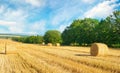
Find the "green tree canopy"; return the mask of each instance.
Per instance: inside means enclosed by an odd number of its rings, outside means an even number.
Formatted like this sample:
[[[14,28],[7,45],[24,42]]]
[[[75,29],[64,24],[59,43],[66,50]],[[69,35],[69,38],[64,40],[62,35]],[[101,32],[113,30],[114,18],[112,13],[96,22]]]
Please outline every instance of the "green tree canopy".
[[[49,30],[45,33],[44,38],[46,44],[49,43],[55,44],[56,43],[61,43],[62,42],[61,33],[59,31],[55,30]]]
[[[97,42],[98,41],[104,43],[105,43],[110,46],[115,46],[113,45],[117,44],[119,45],[115,47],[119,47],[120,41],[120,11],[114,11],[116,12],[112,12],[114,13],[106,18],[107,19],[101,20],[101,21],[97,27],[96,28],[96,29],[98,33],[97,37],[98,36]]]
[[[63,31],[62,35],[63,41],[64,44],[69,45],[72,43],[76,45],[80,44],[79,45],[85,44],[83,45],[88,44],[89,44],[95,41],[95,37],[97,37],[93,35],[95,35],[95,32],[93,32],[95,29],[96,25],[98,25],[99,21],[95,19],[88,18],[84,18],[86,19],[80,20],[81,19],[73,21],[73,23]]]
[[[63,44],[68,45],[72,44],[70,43],[77,45],[75,44],[80,45],[87,45],[85,44],[89,45],[95,42],[99,42],[104,43],[111,47],[111,46],[114,47],[120,47],[120,11],[114,11],[113,14],[109,15],[108,17],[103,20],[100,21],[100,22],[96,19],[89,18],[74,20],[72,24],[64,30],[62,34]]]
[[[37,44],[41,44],[44,40],[42,36],[30,36],[26,38],[25,43],[32,43]]]
[[[26,43],[31,43],[38,44],[42,44],[42,42],[44,42],[43,36],[29,36],[25,37],[21,37],[11,38],[15,41]]]

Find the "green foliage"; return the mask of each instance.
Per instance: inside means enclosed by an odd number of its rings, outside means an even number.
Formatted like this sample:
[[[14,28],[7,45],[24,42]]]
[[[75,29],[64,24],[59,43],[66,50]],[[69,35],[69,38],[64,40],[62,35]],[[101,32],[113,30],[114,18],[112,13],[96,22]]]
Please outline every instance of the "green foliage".
[[[63,31],[62,36],[61,33],[59,31],[55,30],[50,30],[45,33],[44,37],[40,36],[33,36],[25,37],[13,38],[13,40],[26,43],[35,43],[33,44],[45,42],[46,44],[49,43],[55,44],[56,43],[62,43],[64,45],[79,45],[86,46],[90,45],[95,42],[97,42],[106,43],[108,46],[113,47],[120,47],[120,11],[116,11],[111,15],[106,18],[106,19],[99,21],[96,19],[89,18],[74,20],[72,24]]]
[[[97,39],[92,38],[95,37],[93,31],[95,30],[96,24],[97,26],[99,22],[97,21],[99,20],[88,18],[86,18],[82,20],[76,20],[69,26],[71,27],[67,27],[63,33],[62,32],[63,43],[67,45],[69,45],[75,43],[79,43],[79,45],[84,45],[89,44],[95,41]]]
[[[64,30],[62,34],[63,44],[66,45],[82,45],[84,46],[89,45],[95,42],[98,42],[105,43],[109,46],[114,47],[120,47],[119,43],[120,45],[120,11],[116,11],[114,12],[113,13],[113,14],[109,16],[105,19],[100,21],[100,22],[96,19],[87,18],[80,20],[81,19],[77,20],[74,20],[72,24]]]
[[[28,38],[27,36],[25,43],[30,43],[39,44],[43,42],[43,37],[41,36],[29,36]]]
[[[61,43],[62,42],[61,33],[59,31],[55,30],[50,30],[46,32],[44,36],[44,39],[46,44],[49,43],[55,44],[56,43]]]
[[[30,43],[39,44],[43,44],[41,43],[45,41],[44,40],[42,36],[30,36],[26,37],[17,37],[19,38],[15,37],[17,38],[11,38],[15,41],[26,43]]]
[[[99,24],[96,29],[97,29],[98,34],[98,38],[99,38],[97,41],[105,43],[112,47],[120,47],[119,45],[120,43],[120,11],[116,11],[114,12],[113,13],[113,14],[109,16],[104,20],[102,20]],[[117,46],[114,46],[115,45]]]

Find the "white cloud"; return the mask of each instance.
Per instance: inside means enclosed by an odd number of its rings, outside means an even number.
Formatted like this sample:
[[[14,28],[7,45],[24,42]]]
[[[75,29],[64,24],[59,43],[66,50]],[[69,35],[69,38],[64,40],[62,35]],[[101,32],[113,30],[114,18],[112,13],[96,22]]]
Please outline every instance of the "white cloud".
[[[33,22],[35,23],[31,24],[30,29],[32,33],[34,32],[35,33],[39,32],[44,33],[45,31],[45,27],[46,21],[44,20],[40,20],[42,21]]]
[[[25,0],[25,2],[33,6],[38,7],[44,6],[46,2],[45,0]]]
[[[88,9],[87,6],[86,5],[92,4],[94,5],[95,0],[70,0],[72,1],[66,0],[12,0],[8,1],[4,1],[7,2],[2,4],[0,6],[0,26],[4,26],[9,30],[8,32],[18,33],[19,32],[24,33],[22,32],[27,33],[35,34],[40,33],[46,31],[48,29],[53,29],[53,28],[61,31],[62,32],[68,24],[68,22],[72,22],[73,20],[77,18],[81,15],[82,17],[81,11],[84,10]],[[110,0],[112,1],[104,1],[91,9],[92,10],[87,11],[84,15],[86,17],[102,17],[106,16],[111,13],[116,5],[117,4],[111,4],[114,3],[114,0]],[[5,31],[6,32],[3,27],[0,32],[3,31],[1,32]],[[41,20],[42,18],[49,21],[47,21]],[[48,6],[45,8],[43,7]],[[48,24],[49,26],[45,25]],[[49,8],[48,9],[48,10],[45,9]],[[40,20],[42,21],[37,21]],[[45,10],[45,14],[44,12]],[[44,8],[41,8],[42,7]]]
[[[0,20],[0,25],[7,26],[14,26],[16,23],[17,22],[9,21]]]
[[[59,29],[57,29],[61,32],[65,31],[63,30],[68,26],[66,25],[60,25]]]
[[[52,9],[57,9],[63,6],[65,6],[63,5],[68,3],[67,0],[48,0],[48,6]],[[73,1],[72,0],[70,1],[69,2],[69,3]],[[75,1],[77,0],[73,0]]]
[[[6,32],[6,30],[4,30],[0,31],[0,32],[12,33],[23,33],[24,31],[25,23],[26,19],[28,16],[28,12],[25,11],[21,9],[12,9],[4,5],[0,7],[0,26],[3,26],[7,28],[9,30]]]
[[[55,16],[51,18],[52,20],[51,21],[52,25],[58,25],[62,23],[63,22],[67,22],[74,17],[78,15],[76,14],[80,14],[81,10],[81,8],[80,10],[78,5],[69,6],[69,5],[65,7],[64,6],[61,8],[57,10],[56,11],[52,16],[54,15]],[[78,9],[79,9],[79,10],[78,11]],[[76,10],[77,10],[77,11],[76,12]]]
[[[24,34],[31,35],[38,35],[38,32],[34,31],[27,31],[29,32],[24,32]]]
[[[24,11],[20,9],[16,10],[7,9],[7,10],[3,15],[5,20],[10,20],[14,21],[12,20],[17,21],[24,21],[27,17],[28,16],[27,12]]]
[[[23,33],[23,28],[21,27],[18,28],[18,26],[12,26],[7,29],[11,30],[8,32],[13,33]]]
[[[8,33],[8,31],[2,28],[0,28],[0,33]]]
[[[28,32],[28,34],[32,33],[37,34],[39,32],[41,32],[45,30],[45,23],[47,22],[43,21],[39,21],[35,22],[34,23],[32,26],[28,26],[32,24],[28,22],[28,24],[25,23],[27,23],[27,19],[30,15],[31,18],[31,13],[29,11],[31,10],[28,9],[24,10],[24,8],[20,8],[14,9],[11,8],[6,6],[7,5],[3,5],[1,6],[0,7],[0,26],[4,26],[7,30],[7,32],[6,31],[5,29],[4,31],[4,27],[0,32],[1,34],[1,32],[11,33],[23,33],[27,34]],[[40,4],[42,0],[30,0],[31,3],[36,4],[31,1],[37,1],[35,2],[39,1],[39,5]],[[17,2],[16,0],[15,2]]]
[[[95,2],[95,0],[83,0],[81,1],[87,4],[91,4]]]
[[[16,6],[20,7],[21,9],[21,7],[25,9],[28,8],[26,9],[31,9],[33,7],[34,8],[35,7],[39,7],[37,8],[42,7],[46,5],[46,0],[10,0],[9,3],[14,4]]]
[[[86,12],[85,11],[84,17],[89,17],[94,18],[98,17],[96,18],[104,18],[109,15],[113,12],[115,7],[118,6],[115,2],[117,1],[115,0],[108,0],[106,1],[102,1],[104,2],[100,3],[96,6]]]
[[[0,6],[0,14],[3,13],[5,8],[3,7],[5,6]]]
[[[2,26],[7,27],[9,31],[7,32],[14,33],[22,33],[23,31],[23,27],[25,26],[21,24],[13,21],[10,21],[0,20],[0,26]],[[5,30],[5,32],[6,32],[6,31]]]

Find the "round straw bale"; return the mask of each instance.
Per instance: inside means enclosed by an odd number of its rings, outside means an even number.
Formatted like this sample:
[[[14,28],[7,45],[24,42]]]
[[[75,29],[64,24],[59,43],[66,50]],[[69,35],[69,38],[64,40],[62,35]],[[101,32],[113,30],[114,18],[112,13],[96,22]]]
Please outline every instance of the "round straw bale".
[[[100,43],[96,43],[92,44],[92,45],[90,49],[90,54],[93,56],[101,56],[102,55],[103,56],[108,54],[108,48],[106,44]]]
[[[17,48],[16,48],[12,46],[7,46],[5,49],[5,53],[8,54],[17,54]]]
[[[42,45],[45,45],[44,41],[43,43],[42,41]]]
[[[49,43],[46,45],[51,46],[52,46],[52,43]]]
[[[60,46],[60,43],[56,43],[56,46]]]
[[[15,49],[10,49],[5,52],[7,54],[17,54],[17,50]]]

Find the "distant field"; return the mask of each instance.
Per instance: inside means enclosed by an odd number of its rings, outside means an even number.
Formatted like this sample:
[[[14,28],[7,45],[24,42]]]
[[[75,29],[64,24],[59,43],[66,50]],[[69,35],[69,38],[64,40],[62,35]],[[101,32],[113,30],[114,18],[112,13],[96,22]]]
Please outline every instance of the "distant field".
[[[0,38],[6,38],[19,37],[27,36],[29,35],[25,35],[13,34],[1,34],[0,32]]]
[[[10,37],[21,37],[18,35],[0,35],[2,38],[3,36]]]
[[[62,47],[58,47],[42,46],[38,45],[26,44],[14,42],[10,40],[0,39],[0,73],[120,73],[120,50],[116,49],[110,49],[109,55],[107,56],[96,57],[90,56],[89,49],[90,51],[90,47],[72,47],[66,46]],[[4,53],[5,43],[7,43],[7,54],[2,54]]]

